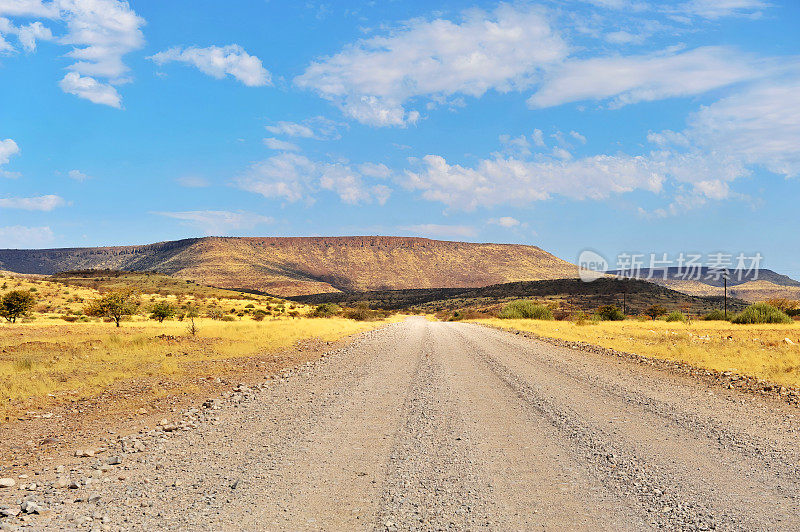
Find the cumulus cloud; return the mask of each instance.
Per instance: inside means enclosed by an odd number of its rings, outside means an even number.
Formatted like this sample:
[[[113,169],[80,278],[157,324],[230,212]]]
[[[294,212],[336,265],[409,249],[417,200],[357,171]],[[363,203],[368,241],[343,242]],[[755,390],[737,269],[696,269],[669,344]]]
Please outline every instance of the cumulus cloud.
[[[143,46],[144,38],[141,29],[145,21],[134,12],[126,1],[116,0],[54,0],[50,2],[31,0],[7,0],[0,3],[0,15],[14,17],[46,19],[66,26],[66,33],[58,37],[54,37],[51,30],[38,21],[14,29],[23,48],[31,52],[35,49],[37,40],[53,40],[62,45],[72,47],[66,56],[75,61],[66,68],[70,71],[60,82],[61,90],[96,103],[121,109],[121,99],[114,86],[131,81],[128,75],[129,69],[122,60],[126,54]]]
[[[38,21],[33,22],[26,25],[15,26],[9,19],[0,16],[0,39],[5,34],[16,35],[18,42],[26,52],[32,52],[36,50],[37,42],[42,40],[47,41],[53,40],[53,35],[50,29]],[[0,45],[0,51],[13,52],[15,48],[9,43],[3,39]]]
[[[521,225],[521,222],[515,218],[508,216],[503,217],[490,219],[488,222],[489,224],[496,225],[506,228],[511,228],[516,227]]]
[[[321,116],[305,120],[301,123],[288,121],[281,121],[265,126],[266,130],[275,135],[304,138],[319,140],[335,140],[341,137],[339,130],[344,125]]]
[[[281,151],[299,151],[300,147],[293,143],[275,138],[264,138],[263,142],[269,149]]]
[[[10,139],[6,139],[4,140],[0,140],[0,165],[7,164],[12,156],[18,154],[20,150],[18,146],[14,140]]]
[[[651,161],[645,157],[622,155],[600,155],[573,160],[561,160],[543,157],[531,160],[500,156],[482,160],[473,168],[448,163],[442,156],[427,155],[419,163],[420,169],[416,171],[407,170],[401,184],[410,189],[421,191],[423,199],[441,202],[454,209],[472,210],[478,207],[488,207],[505,204],[520,205],[549,199],[555,195],[576,199],[604,199],[611,195],[641,189],[657,192],[661,189],[663,178],[655,169]]]
[[[106,105],[116,108],[121,108],[121,97],[116,88],[109,84],[98,82],[95,78],[87,76],[83,77],[76,72],[69,72],[59,83],[61,89],[65,92],[88,100],[94,103]]]
[[[449,237],[468,238],[473,237],[477,235],[477,231],[473,226],[463,225],[424,224],[415,224],[417,225],[399,226],[397,229],[402,232],[416,236],[421,236],[435,238]]]
[[[790,73],[779,78],[748,85],[725,98],[702,108],[690,116],[683,131],[650,132],[646,138],[655,145],[651,151],[638,155],[619,153],[576,158],[556,146],[550,154],[541,153],[530,156],[499,152],[470,166],[452,164],[439,155],[428,155],[420,160],[398,180],[406,188],[419,191],[424,199],[441,202],[451,208],[464,210],[501,205],[524,205],[558,196],[576,200],[601,200],[611,196],[639,190],[661,195],[669,204],[650,213],[657,216],[669,216],[707,203],[741,196],[733,191],[731,184],[738,179],[751,175],[760,168],[791,179],[800,176],[800,100],[800,73]],[[552,136],[559,142],[566,140],[566,135],[557,133]],[[580,141],[582,136],[571,133],[568,137]]]
[[[2,166],[8,163],[13,156],[18,154],[20,151],[19,147],[13,139],[6,139],[4,140],[0,140],[0,177],[15,178],[18,174],[3,169]]]
[[[524,88],[539,76],[542,68],[564,59],[569,48],[551,26],[546,15],[540,9],[503,4],[491,12],[472,10],[465,12],[460,20],[453,21],[440,18],[431,20],[414,19],[396,28],[387,35],[368,38],[347,46],[337,54],[315,61],[294,81],[298,86],[315,91],[321,96],[339,105],[348,116],[363,123],[379,126],[405,126],[419,120],[419,111],[405,108],[412,99],[424,98],[431,102],[444,102],[455,96],[479,97],[491,89],[502,92]]]
[[[16,209],[34,211],[51,211],[58,207],[62,206],[66,204],[65,200],[59,196],[55,195],[44,195],[32,197],[14,197],[0,198],[0,208],[11,209]]]
[[[634,56],[611,56],[569,61],[551,71],[543,83],[528,100],[528,105],[535,109],[588,100],[610,100],[610,107],[621,107],[632,103],[699,94],[740,82],[762,78],[773,68],[747,55],[725,47],[703,47],[679,52],[671,51]]]
[[[176,47],[160,52],[148,57],[159,65],[163,65],[170,62],[178,62],[194,66],[204,73],[221,80],[228,74],[248,87],[271,85],[271,75],[263,66],[261,60],[257,57],[249,54],[239,45],[233,44],[228,46],[190,47],[184,48]]]
[[[15,226],[6,226],[0,227],[0,248],[21,249],[30,249],[41,248],[46,246],[54,241],[55,235],[49,226],[32,227],[17,225]]]
[[[83,182],[91,178],[87,175],[79,170],[73,169],[68,172],[68,176],[69,178],[79,182]]]
[[[253,229],[258,225],[275,223],[271,217],[245,211],[195,210],[197,211],[163,212],[155,212],[155,214],[178,220],[184,225],[197,228],[208,236],[225,236],[232,232]]]
[[[257,193],[269,198],[279,198],[291,202],[304,201],[313,202],[319,190],[327,190],[336,193],[343,202],[351,204],[368,203],[374,201],[382,205],[388,198],[391,191],[385,184],[372,185],[367,182],[370,176],[342,162],[334,162],[330,163],[313,161],[302,155],[285,152],[253,164],[234,181],[239,188]]]

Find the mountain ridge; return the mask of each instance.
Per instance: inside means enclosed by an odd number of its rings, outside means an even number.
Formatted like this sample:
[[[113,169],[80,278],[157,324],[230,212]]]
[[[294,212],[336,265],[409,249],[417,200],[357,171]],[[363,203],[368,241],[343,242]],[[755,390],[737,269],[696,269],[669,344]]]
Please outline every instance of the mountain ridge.
[[[476,287],[506,282],[576,277],[577,267],[535,246],[519,244],[474,243],[438,240],[416,237],[372,236],[348,236],[344,237],[202,237],[140,245],[30,250],[0,250],[0,268],[21,273],[52,274],[70,270],[91,269],[106,269],[130,271],[155,271],[220,287],[257,290],[282,296],[344,291],[417,288]]]

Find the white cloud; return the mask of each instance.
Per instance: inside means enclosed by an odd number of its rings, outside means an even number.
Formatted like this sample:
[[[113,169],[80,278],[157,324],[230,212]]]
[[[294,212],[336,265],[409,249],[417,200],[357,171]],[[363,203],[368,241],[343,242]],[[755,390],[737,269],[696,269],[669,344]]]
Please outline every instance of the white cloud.
[[[585,144],[587,140],[585,136],[576,131],[570,131],[569,135],[573,138],[580,142],[580,143]]]
[[[69,178],[79,182],[83,182],[91,178],[87,175],[79,170],[73,169],[68,172],[68,176]]]
[[[246,211],[238,211],[199,210],[195,211],[169,212],[155,212],[155,214],[179,220],[185,225],[200,229],[205,235],[224,236],[232,232],[252,229],[259,225],[275,223],[273,218]]]
[[[634,56],[599,57],[582,60],[569,61],[551,71],[544,82],[528,100],[529,106],[534,109],[587,100],[611,100],[610,105],[616,107],[643,101],[650,101],[673,97],[696,95],[740,82],[762,78],[773,70],[772,65],[764,64],[745,54],[725,47],[702,47],[692,50],[679,52],[671,51]]]
[[[13,139],[6,139],[4,140],[0,140],[0,177],[13,178],[19,177],[17,173],[8,171],[3,169],[2,166],[8,163],[13,156],[18,154],[20,151],[19,147]]]
[[[539,129],[534,129],[534,131],[531,137],[534,143],[537,147],[543,147],[545,146],[545,142],[543,136],[543,132]]]
[[[388,35],[368,38],[347,46],[337,54],[312,63],[295,81],[298,86],[316,91],[321,96],[336,103],[349,116],[363,123],[380,126],[405,126],[419,119],[418,111],[406,109],[406,105],[416,98],[427,98],[429,102],[445,102],[454,96],[480,97],[489,90],[504,92],[528,87],[540,74],[541,69],[562,60],[568,54],[567,46],[551,27],[544,12],[536,8],[502,4],[491,13],[475,10],[466,11],[458,22],[442,19],[426,20],[414,19],[393,30]]]
[[[271,84],[271,75],[263,66],[261,60],[257,57],[249,54],[239,45],[234,44],[225,46],[211,46],[203,48],[193,47],[183,48],[175,47],[147,57],[160,65],[170,62],[179,62],[194,66],[206,74],[219,79],[224,78],[226,74],[231,76],[247,86],[265,86]]]
[[[184,176],[176,179],[176,182],[181,186],[188,188],[202,188],[210,186],[210,184],[208,180],[204,178],[196,176]]]
[[[692,15],[710,19],[716,19],[731,16],[745,16],[750,17],[759,16],[762,10],[770,7],[772,5],[762,0],[691,0],[678,5],[675,9],[666,8],[666,12],[672,12]]]
[[[420,191],[424,199],[441,202],[454,209],[471,209],[501,205],[524,205],[558,196],[576,200],[589,199],[600,200],[615,195],[639,190],[661,195],[669,204],[647,215],[669,216],[715,201],[743,197],[732,189],[731,184],[738,179],[752,175],[758,167],[791,179],[800,176],[800,100],[800,75],[790,73],[783,77],[750,85],[723,99],[702,108],[690,117],[683,131],[650,132],[647,137],[657,148],[642,155],[617,154],[575,158],[556,147],[550,155],[540,154],[524,157],[496,153],[471,167],[451,164],[440,156],[428,155],[399,181],[408,189]],[[565,139],[563,133],[552,135],[559,142]]]
[[[299,151],[300,147],[293,143],[275,138],[264,138],[263,142],[269,149],[283,151]]]
[[[0,3],[0,15],[37,17],[50,18],[58,17],[58,7],[56,2],[42,2],[42,0],[2,0]]]
[[[789,177],[797,177],[800,173],[800,92],[800,75],[789,79],[776,80],[755,85],[701,109],[689,119],[689,127],[682,133],[694,145],[700,146],[711,152],[722,153],[747,165],[760,165],[772,172]]]
[[[399,231],[417,236],[421,236],[434,238],[449,237],[469,238],[477,235],[477,231],[474,227],[466,225],[419,224],[418,224],[416,225],[401,226],[397,228]]]
[[[313,202],[317,193],[321,190],[329,190],[335,192],[343,202],[353,204],[375,202],[381,204],[386,201],[390,193],[390,189],[384,185],[371,185],[365,182],[369,177],[343,162],[324,163],[313,161],[304,156],[293,153],[284,152],[254,164],[235,181],[238,187],[271,198],[281,198],[293,203],[302,200]]]
[[[76,95],[94,103],[106,105],[116,108],[121,108],[121,97],[117,91],[112,85],[99,82],[93,77],[82,77],[76,72],[70,72],[58,83],[64,92]]]
[[[10,139],[6,139],[4,140],[0,140],[0,166],[8,163],[11,157],[19,153],[20,149],[14,140]]]
[[[44,247],[52,242],[56,238],[53,232],[49,226],[32,227],[16,225],[0,227],[0,248],[20,249],[39,248]]]
[[[420,171],[407,171],[402,184],[410,189],[421,191],[424,199],[441,202],[453,208],[467,210],[504,204],[521,205],[549,199],[555,195],[576,199],[604,199],[611,195],[641,189],[657,192],[661,189],[663,178],[648,158],[623,155],[601,155],[566,161],[542,156],[534,160],[499,157],[481,160],[474,168],[448,164],[442,156],[430,155],[423,157]]]
[[[44,195],[32,197],[14,197],[0,198],[0,208],[11,209],[16,209],[34,211],[51,211],[58,207],[65,205],[64,199],[56,195]]]
[[[339,129],[343,125],[321,116],[317,116],[301,123],[288,121],[279,121],[274,124],[265,126],[266,130],[275,135],[282,135],[292,137],[308,138],[318,140],[335,140],[340,138]]]
[[[121,108],[120,97],[113,86],[130,81],[128,75],[129,69],[123,62],[123,56],[143,46],[144,38],[141,29],[145,21],[134,12],[126,1],[114,0],[55,0],[49,3],[29,0],[5,0],[0,3],[0,15],[15,17],[47,19],[66,24],[66,34],[54,38],[50,29],[42,25],[39,20],[15,30],[23,47],[30,51],[35,50],[36,40],[52,39],[62,45],[72,47],[66,56],[76,61],[66,68],[71,70],[60,83],[63,90],[96,103]]]
[[[508,216],[504,216],[496,219],[490,219],[488,222],[489,224],[496,225],[506,228],[512,228],[521,225],[520,221],[512,217]]]
[[[507,135],[500,135],[499,140],[503,148],[503,152],[512,155],[516,155],[524,157],[531,155],[530,144],[525,135],[521,135],[517,137],[505,134]]]
[[[358,166],[359,172],[366,176],[378,179],[387,179],[393,175],[393,171],[385,165],[381,163],[364,163]]]
[[[0,51],[10,52],[14,52],[14,47],[2,38],[2,34],[9,34],[16,35],[19,43],[26,52],[31,52],[35,51],[37,44],[37,40],[53,40],[53,36],[51,30],[38,21],[33,22],[23,26],[16,26],[7,18],[0,17],[0,40],[3,40],[0,44]]]

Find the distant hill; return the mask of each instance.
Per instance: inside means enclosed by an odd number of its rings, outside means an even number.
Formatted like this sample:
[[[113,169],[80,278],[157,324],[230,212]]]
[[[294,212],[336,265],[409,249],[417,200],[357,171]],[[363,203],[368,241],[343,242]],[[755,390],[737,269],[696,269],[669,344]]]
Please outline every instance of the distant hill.
[[[487,244],[441,241],[410,237],[361,236],[356,237],[208,237],[134,246],[32,250],[0,250],[0,268],[16,272],[48,275],[73,270],[105,269],[129,271],[153,271],[222,288],[255,290],[281,296],[333,292],[417,288],[478,287],[507,282],[576,277],[577,267],[535,246],[507,244]]]
[[[740,277],[734,269],[728,281],[728,295],[733,297],[752,302],[775,298],[783,298],[800,299],[800,282],[791,278],[768,269],[757,269],[745,275],[744,271]],[[676,267],[672,267],[664,269],[654,269],[651,276],[650,270],[645,268],[640,271],[638,277],[683,293],[699,296],[722,296],[724,292],[724,282],[707,267],[698,268],[697,272],[684,278],[683,272]],[[610,274],[617,275],[618,271],[609,271]]]
[[[704,314],[712,310],[724,308],[723,298],[688,295],[653,283],[640,280],[624,280],[612,278],[602,278],[589,283],[576,279],[546,280],[506,283],[476,288],[448,288],[315,294],[289,298],[308,305],[327,303],[350,305],[364,301],[376,308],[393,309],[411,308],[426,312],[449,311],[466,308],[498,308],[507,301],[523,298],[529,298],[554,304],[561,309],[592,311],[602,305],[611,305],[623,306],[623,293],[625,306],[628,314],[640,314],[651,305],[660,304],[671,310],[681,310],[696,314]],[[731,312],[742,310],[748,305],[745,301],[728,297],[728,307]]]

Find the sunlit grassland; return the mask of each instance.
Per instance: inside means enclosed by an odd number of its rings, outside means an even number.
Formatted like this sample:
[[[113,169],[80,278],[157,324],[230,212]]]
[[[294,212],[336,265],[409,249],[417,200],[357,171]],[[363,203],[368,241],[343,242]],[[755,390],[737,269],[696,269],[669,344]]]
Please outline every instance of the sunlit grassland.
[[[274,318],[259,322],[248,319],[231,322],[222,322],[209,319],[196,319],[198,330],[195,337],[187,333],[187,321],[145,322],[128,322],[118,329],[111,323],[69,323],[38,320],[31,323],[0,324],[0,419],[28,404],[54,402],[66,398],[83,398],[98,395],[114,383],[130,379],[156,377],[179,379],[186,376],[214,374],[215,363],[236,358],[275,353],[306,339],[332,341],[379,326],[386,322],[357,322],[341,318]]]
[[[574,322],[564,321],[482,319],[475,322],[534,333],[541,336],[573,341],[580,341],[604,347],[651,357],[688,363],[698,367],[720,371],[728,371],[760,378],[780,385],[800,387],[800,323],[781,325],[736,325],[726,322],[694,321],[690,323],[655,321],[634,321],[587,323],[580,326]],[[787,338],[793,343],[785,342]]]

